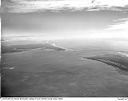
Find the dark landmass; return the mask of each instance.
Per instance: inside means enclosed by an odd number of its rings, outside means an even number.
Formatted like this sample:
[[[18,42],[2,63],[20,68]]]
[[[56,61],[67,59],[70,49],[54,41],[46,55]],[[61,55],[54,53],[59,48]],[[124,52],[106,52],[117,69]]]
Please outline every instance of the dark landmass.
[[[104,63],[118,68],[122,70],[128,71],[128,57],[124,55],[120,54],[116,53],[118,54],[106,54],[95,56],[89,57],[85,57],[83,58],[94,60],[99,61]]]
[[[19,52],[28,51],[34,49],[40,48],[46,50],[46,49],[50,50],[61,51],[65,51],[65,49],[55,46],[51,44],[29,44],[25,45],[2,45],[1,49],[2,48],[1,52],[2,50],[2,53],[10,53]]]

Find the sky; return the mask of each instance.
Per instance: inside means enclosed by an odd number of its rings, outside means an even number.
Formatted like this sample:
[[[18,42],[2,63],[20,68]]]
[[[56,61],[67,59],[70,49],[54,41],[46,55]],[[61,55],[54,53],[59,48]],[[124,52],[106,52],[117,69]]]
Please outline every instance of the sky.
[[[2,0],[2,34],[5,39],[12,40],[28,39],[29,40],[43,40],[47,39],[51,40],[58,39],[78,39],[76,38],[82,39],[87,38],[91,39],[104,38],[112,38],[123,39],[127,40],[128,38],[128,33],[127,35],[128,29],[128,0]]]

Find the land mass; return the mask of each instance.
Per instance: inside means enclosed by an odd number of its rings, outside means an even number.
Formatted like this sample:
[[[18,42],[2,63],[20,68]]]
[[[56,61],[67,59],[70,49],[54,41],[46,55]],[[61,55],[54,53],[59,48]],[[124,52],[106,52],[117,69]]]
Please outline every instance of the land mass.
[[[128,55],[127,57],[126,53],[120,52],[117,53],[109,54],[98,55],[89,57],[85,57],[83,58],[94,60],[99,61],[104,63],[118,68],[122,70],[128,71]]]
[[[44,50],[48,50],[61,51],[65,51],[65,49],[60,47],[58,47],[54,45],[46,43],[47,44],[33,44],[19,45],[2,45],[2,53],[11,53],[18,52],[29,51],[30,50],[39,48]]]

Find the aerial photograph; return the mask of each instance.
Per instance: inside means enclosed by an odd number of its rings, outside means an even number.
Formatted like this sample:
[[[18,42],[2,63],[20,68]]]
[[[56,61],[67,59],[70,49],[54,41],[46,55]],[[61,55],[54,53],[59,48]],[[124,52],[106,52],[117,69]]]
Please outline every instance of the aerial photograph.
[[[1,96],[4,97],[128,97],[128,0],[2,0],[1,3],[1,71]]]

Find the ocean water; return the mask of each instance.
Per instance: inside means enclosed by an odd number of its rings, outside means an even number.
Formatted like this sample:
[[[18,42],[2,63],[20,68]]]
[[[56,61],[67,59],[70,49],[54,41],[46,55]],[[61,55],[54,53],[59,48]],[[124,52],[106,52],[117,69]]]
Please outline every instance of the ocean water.
[[[95,96],[102,97],[107,96],[111,97],[116,96],[128,96],[128,75],[125,73],[121,73],[115,68],[114,67],[101,62],[91,60],[87,59],[83,59],[83,57],[91,56],[109,53],[115,53],[115,51],[97,48],[98,49],[94,48],[86,47],[80,50],[75,50],[70,47],[71,48],[68,48],[73,50],[65,51],[49,51],[41,49],[36,49],[28,51],[18,52],[3,54],[3,58],[2,64],[3,62],[2,83],[2,96],[50,96],[75,97],[91,97]],[[121,54],[123,53],[118,53]]]

